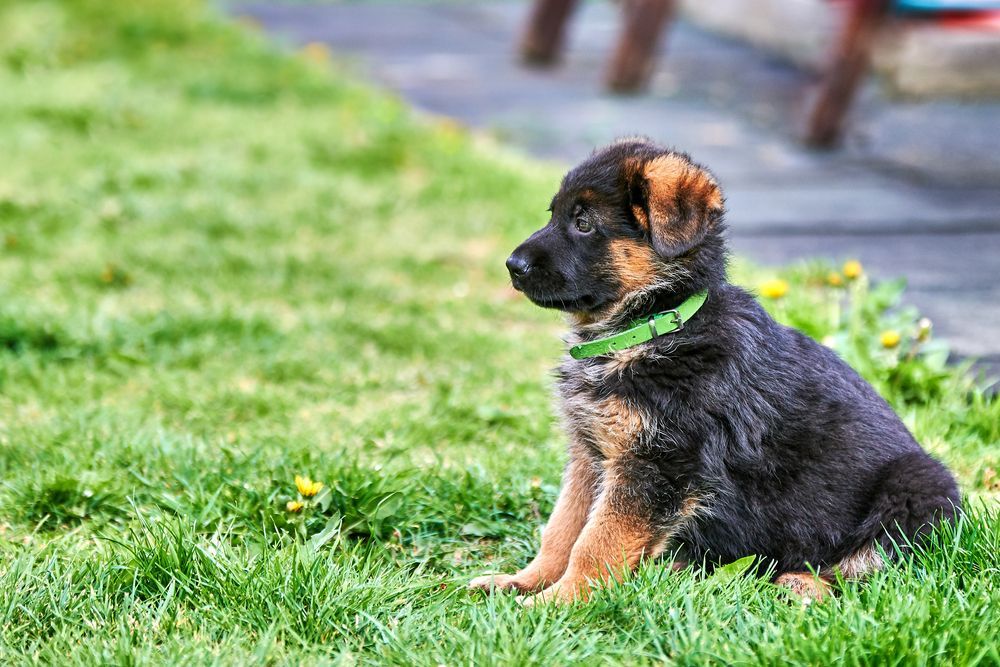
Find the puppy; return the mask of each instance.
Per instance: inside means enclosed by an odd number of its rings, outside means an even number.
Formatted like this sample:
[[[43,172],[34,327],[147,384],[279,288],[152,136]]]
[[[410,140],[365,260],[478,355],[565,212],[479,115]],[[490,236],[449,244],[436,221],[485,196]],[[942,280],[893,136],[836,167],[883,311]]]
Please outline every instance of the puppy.
[[[558,501],[542,534],[540,553],[523,569],[513,575],[487,575],[471,581],[470,588],[535,593],[523,601],[587,599],[590,585],[617,577],[670,548],[699,563],[725,563],[751,554],[777,574],[775,582],[819,600],[835,577],[857,578],[883,566],[882,556],[923,535],[937,522],[954,518],[960,495],[948,470],[925,453],[885,401],[861,377],[831,351],[798,332],[776,323],[746,291],[727,283],[722,193],[712,174],[683,155],[641,139],[626,139],[599,150],[566,175],[550,206],[551,220],[514,251],[506,263],[515,287],[536,304],[568,312],[574,347],[558,369],[558,393],[569,440],[569,456]]]

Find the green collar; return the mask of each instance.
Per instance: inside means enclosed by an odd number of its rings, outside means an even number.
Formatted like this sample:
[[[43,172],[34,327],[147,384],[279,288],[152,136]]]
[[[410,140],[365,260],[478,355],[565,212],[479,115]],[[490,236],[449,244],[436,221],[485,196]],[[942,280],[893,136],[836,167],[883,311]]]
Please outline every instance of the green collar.
[[[575,359],[583,359],[602,355],[626,349],[645,342],[662,335],[682,330],[685,322],[695,315],[707,300],[708,294],[706,290],[693,295],[680,304],[676,309],[664,311],[648,317],[634,320],[631,327],[620,333],[570,347],[570,355]]]

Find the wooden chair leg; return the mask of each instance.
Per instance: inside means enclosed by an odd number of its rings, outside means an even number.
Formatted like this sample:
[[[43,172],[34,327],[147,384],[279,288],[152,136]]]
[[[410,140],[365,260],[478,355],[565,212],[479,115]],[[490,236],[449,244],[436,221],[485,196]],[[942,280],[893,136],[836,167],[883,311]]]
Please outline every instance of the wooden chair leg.
[[[891,0],[850,0],[846,20],[837,41],[831,63],[825,75],[808,120],[806,142],[817,147],[830,147],[840,141],[845,118],[861,82],[869,67],[873,47],[889,14]]]
[[[625,93],[641,90],[647,85],[653,69],[656,50],[665,27],[672,16],[675,8],[676,0],[624,0],[624,24],[607,71],[606,84],[613,91]]]
[[[566,23],[579,0],[535,0],[520,45],[520,54],[525,62],[537,65],[550,65],[558,59],[563,45]]]

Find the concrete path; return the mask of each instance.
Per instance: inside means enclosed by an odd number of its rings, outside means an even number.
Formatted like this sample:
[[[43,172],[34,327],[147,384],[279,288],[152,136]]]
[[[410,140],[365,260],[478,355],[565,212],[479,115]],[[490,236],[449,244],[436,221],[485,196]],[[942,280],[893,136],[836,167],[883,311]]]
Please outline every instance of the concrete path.
[[[571,163],[583,158],[596,145],[621,135],[644,134],[682,149],[713,169],[725,189],[735,250],[767,264],[814,257],[860,258],[875,277],[907,276],[910,287],[906,297],[928,315],[958,354],[981,357],[990,366],[1000,364],[1000,105],[905,105],[887,103],[873,85],[863,95],[848,147],[830,154],[805,151],[794,139],[810,76],[747,46],[710,35],[682,21],[673,27],[650,94],[637,97],[610,97],[600,89],[602,67],[619,23],[610,3],[585,3],[575,20],[566,60],[558,69],[543,71],[521,68],[511,54],[526,7],[522,2],[430,4],[304,4],[277,3],[230,6],[232,14],[254,16],[266,29],[295,44],[319,40],[346,56],[357,56],[362,70],[422,109],[489,130],[536,155]]]

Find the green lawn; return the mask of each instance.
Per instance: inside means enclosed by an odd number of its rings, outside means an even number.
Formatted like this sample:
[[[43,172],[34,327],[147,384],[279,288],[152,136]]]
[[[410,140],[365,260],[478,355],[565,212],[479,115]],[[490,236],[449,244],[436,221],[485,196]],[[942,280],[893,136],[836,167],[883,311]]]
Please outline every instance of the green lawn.
[[[194,0],[66,1],[7,0],[0,5],[0,582],[0,663],[113,664],[480,664],[645,662],[779,664],[1000,664],[1000,531],[997,508],[1000,461],[1000,402],[987,398],[966,374],[943,366],[944,344],[920,339],[916,313],[894,309],[900,285],[869,286],[866,278],[827,286],[829,267],[814,264],[784,271],[789,293],[768,303],[778,316],[834,346],[882,390],[925,445],[958,473],[971,510],[958,529],[939,532],[936,547],[823,605],[804,608],[764,581],[723,574],[669,573],[653,564],[583,607],[521,610],[510,597],[478,598],[464,591],[466,580],[489,569],[514,569],[528,560],[557,491],[564,441],[550,410],[550,369],[561,352],[559,315],[534,308],[510,290],[502,262],[515,243],[540,224],[562,169],[514,155],[449,123],[417,118],[399,102],[361,85],[317,48],[282,56],[249,28],[228,25]],[[326,484],[298,512],[297,473]],[[753,288],[776,276],[740,264],[735,276]],[[898,347],[885,348],[879,338],[888,329],[902,335]]]

